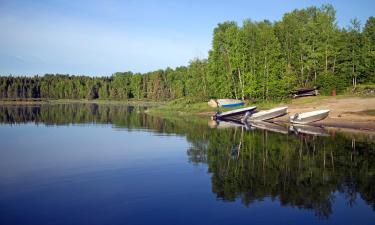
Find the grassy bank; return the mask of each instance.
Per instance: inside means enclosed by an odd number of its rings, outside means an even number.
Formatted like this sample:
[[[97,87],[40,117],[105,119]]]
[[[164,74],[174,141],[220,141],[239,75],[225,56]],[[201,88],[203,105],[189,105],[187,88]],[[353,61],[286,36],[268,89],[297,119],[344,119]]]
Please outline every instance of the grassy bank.
[[[204,102],[192,99],[184,98],[180,98],[182,99],[173,100],[166,103],[157,107],[150,108],[147,112],[153,115],[164,116],[185,115],[185,116],[190,115],[196,115],[200,113],[214,113],[216,109],[209,106],[208,106],[207,102]]]
[[[182,115],[186,116],[193,115],[200,115],[204,116],[211,115],[218,111],[224,112],[227,111],[232,110],[243,107],[219,108],[213,108],[208,105],[206,101],[200,100],[182,98],[182,99],[173,100],[154,108],[150,108],[148,111],[150,114],[162,116]],[[281,101],[275,102],[271,101],[253,102],[246,101],[245,106],[256,105],[258,109],[267,109],[281,105],[285,104],[290,101]]]
[[[206,101],[200,100],[188,99],[184,98],[167,102],[157,107],[150,108],[148,111],[151,114],[163,116],[178,115],[200,115],[204,116],[211,115],[218,111],[226,111],[235,109],[237,108],[213,108],[209,106]],[[264,110],[268,109],[287,105],[291,106],[307,106],[310,104],[316,104],[320,102],[334,101],[342,99],[351,98],[358,98],[363,99],[369,98],[373,99],[375,96],[371,95],[362,95],[355,93],[348,92],[348,93],[342,95],[334,96],[318,96],[306,97],[294,99],[285,99],[281,101],[246,101],[245,107],[246,106],[256,105],[258,110]],[[366,115],[372,115],[373,111],[369,112],[366,112]]]
[[[0,99],[0,104],[23,105],[57,104],[86,103],[106,104],[117,105],[127,105],[151,107],[146,111],[150,114],[162,116],[177,116],[181,115],[188,116],[194,116],[198,115],[207,116],[212,115],[218,111],[226,111],[235,109],[237,108],[212,108],[207,104],[207,100],[203,100],[198,98],[182,98],[173,100],[160,102],[145,99],[139,100],[120,100],[98,99],[92,100],[82,99],[76,100],[78,99]],[[288,105],[298,106],[303,105],[315,104],[321,101],[350,98],[350,97],[361,98],[374,98],[375,94],[372,93],[375,87],[370,85],[359,85],[356,92],[353,92],[349,90],[343,94],[336,96],[318,96],[293,99],[288,98],[280,101],[245,101],[247,106],[256,105],[258,110],[270,109],[270,108]],[[373,112],[366,112],[366,115],[371,114],[372,116]]]

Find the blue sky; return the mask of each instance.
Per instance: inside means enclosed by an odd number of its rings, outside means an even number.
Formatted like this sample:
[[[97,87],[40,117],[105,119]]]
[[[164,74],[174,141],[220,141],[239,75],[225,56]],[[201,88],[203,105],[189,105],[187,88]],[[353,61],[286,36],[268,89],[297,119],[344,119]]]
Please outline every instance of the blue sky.
[[[188,64],[190,59],[207,57],[207,53],[211,46],[212,32],[217,23],[229,20],[233,20],[241,24],[244,19],[249,18],[256,21],[266,19],[273,21],[280,20],[283,14],[297,8],[302,8],[313,5],[318,6],[329,3],[335,7],[338,26],[345,27],[349,25],[350,19],[357,18],[364,24],[369,16],[375,16],[375,1],[367,0],[316,1],[288,0],[237,1],[233,0],[221,1],[188,0],[184,1],[147,1],[139,0],[117,1],[63,1],[59,0],[35,1],[0,0],[0,75],[30,75],[50,73],[64,73],[97,76],[108,76],[117,71],[125,71],[144,72],[169,67],[174,67]]]

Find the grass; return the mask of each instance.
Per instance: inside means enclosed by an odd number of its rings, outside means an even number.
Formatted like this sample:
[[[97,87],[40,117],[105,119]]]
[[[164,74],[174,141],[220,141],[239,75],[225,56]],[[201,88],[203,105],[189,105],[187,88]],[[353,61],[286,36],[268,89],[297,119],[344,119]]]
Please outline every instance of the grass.
[[[187,99],[184,98],[171,101],[161,106],[150,109],[148,113],[161,116],[197,116],[195,115],[208,116],[212,115],[218,110],[223,112],[236,109],[242,107],[230,108],[212,108],[208,105],[206,101],[201,100]],[[349,95],[343,94],[345,95],[329,96],[316,96],[306,97],[294,99],[286,99],[282,101],[268,101],[250,102],[246,102],[246,106],[256,105],[258,110],[264,110],[272,108],[277,107],[288,105],[298,106],[300,105],[319,104],[319,102],[326,100],[342,99],[354,97],[358,98],[358,97],[362,98],[362,96],[357,96]],[[370,110],[366,111],[363,111],[361,115],[369,115],[374,116],[375,110]]]
[[[335,99],[339,99],[352,98],[350,97],[357,98],[372,98],[375,96],[364,95],[360,95],[349,92],[346,93],[334,96],[324,96],[322,95],[305,97],[293,99],[289,100],[284,103],[296,105],[300,105],[312,103],[316,103],[323,100]]]
[[[285,101],[269,101],[255,102],[249,105],[256,105],[258,110],[265,110],[270,109],[275,107],[284,106],[289,102],[287,101],[283,100]]]
[[[370,88],[375,89],[375,84],[357,84],[357,86],[355,87],[365,89],[366,88]]]
[[[315,103],[315,102],[327,99],[332,98],[332,96],[327,96],[317,95],[319,96],[315,96],[303,97],[290,100],[289,104],[290,103],[296,105],[300,105],[304,104]],[[338,97],[340,96],[335,96],[335,98]]]
[[[213,114],[218,111],[223,112],[241,108],[244,106],[239,107],[221,108],[213,108],[208,105],[206,101],[197,99],[187,98],[182,98],[176,100],[170,101],[163,105],[158,107],[152,108],[149,111],[150,114],[162,116],[176,115],[183,115],[187,116],[192,115],[209,115]],[[268,109],[286,104],[283,102],[277,102],[269,101],[267,102],[246,102],[246,106],[256,105],[259,110]]]
[[[370,83],[368,84],[357,84],[356,89],[353,91],[352,87],[348,87],[343,94],[343,96],[352,97],[365,97],[363,98],[371,97],[375,97],[375,84],[370,84]]]
[[[156,115],[163,115],[184,114],[191,114],[207,113],[214,112],[217,110],[214,108],[210,108],[212,107],[208,106],[207,102],[203,102],[196,99],[188,98],[181,98],[179,99],[174,100],[167,102],[167,103],[149,110],[149,113]]]

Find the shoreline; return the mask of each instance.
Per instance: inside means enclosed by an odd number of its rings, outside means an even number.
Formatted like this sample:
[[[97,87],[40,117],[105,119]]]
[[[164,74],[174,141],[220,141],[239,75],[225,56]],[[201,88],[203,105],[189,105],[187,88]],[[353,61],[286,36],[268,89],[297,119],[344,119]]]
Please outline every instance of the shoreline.
[[[331,109],[329,117],[321,121],[314,122],[311,125],[336,128],[350,129],[375,132],[375,97],[356,97],[346,96],[328,97],[321,97],[307,97],[293,100],[288,103],[274,103],[268,104],[260,103],[261,108],[269,108],[281,106],[288,106],[288,114],[282,117],[276,118],[270,121],[278,123],[288,123],[288,116],[293,114],[321,109]],[[140,100],[122,101],[124,100],[108,100],[102,99],[92,100],[82,99],[78,100],[72,99],[46,99],[18,100],[0,99],[0,105],[30,105],[53,104],[69,104],[73,103],[92,104],[123,105],[152,107],[152,109],[146,111],[146,113],[158,116],[165,117],[169,115],[185,117],[199,117],[208,119],[215,114],[216,108],[212,108],[208,107],[206,102],[194,103],[185,103],[183,101],[187,99],[182,99],[182,102],[171,101],[169,102],[160,102]],[[267,107],[261,107],[265,105]]]
[[[327,127],[328,128],[341,128],[375,132],[375,97],[353,97],[339,96],[337,97],[323,97],[325,98],[308,97],[295,100],[285,104],[280,103],[273,106],[272,107],[288,106],[288,114],[281,117],[270,120],[271,122],[280,123],[289,123],[289,115],[293,115],[295,113],[299,113],[323,109],[331,109],[329,116],[326,119],[312,123],[311,125]],[[210,117],[215,114],[211,112],[201,112],[197,115]]]
[[[354,120],[350,120],[335,118],[326,118],[326,119],[308,124],[309,125],[324,127],[329,128],[337,128],[350,129],[354,130],[367,132],[368,131],[375,132],[375,121],[369,121],[369,122]],[[285,116],[271,120],[272,122],[279,123],[289,123],[288,118]]]
[[[20,100],[0,99],[0,105],[31,105],[52,104],[70,104],[74,103],[89,104],[97,104],[118,105],[140,106],[151,107],[155,107],[164,105],[166,102],[147,101],[143,100],[129,100],[131,101],[123,100],[116,100],[98,99],[94,100],[80,99],[38,99]]]

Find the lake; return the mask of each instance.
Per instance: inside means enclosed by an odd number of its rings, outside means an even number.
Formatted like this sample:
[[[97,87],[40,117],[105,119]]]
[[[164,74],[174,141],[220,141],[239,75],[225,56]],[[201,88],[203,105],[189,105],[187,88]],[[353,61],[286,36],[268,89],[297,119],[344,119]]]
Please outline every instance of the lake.
[[[362,224],[375,224],[375,134],[319,128],[304,132],[305,128],[260,124],[246,127],[225,123],[215,124],[204,118],[186,118],[177,116],[164,119],[146,114],[143,107],[135,107],[98,104],[44,104],[37,106],[19,106],[3,105],[0,109],[0,224],[182,224]]]

